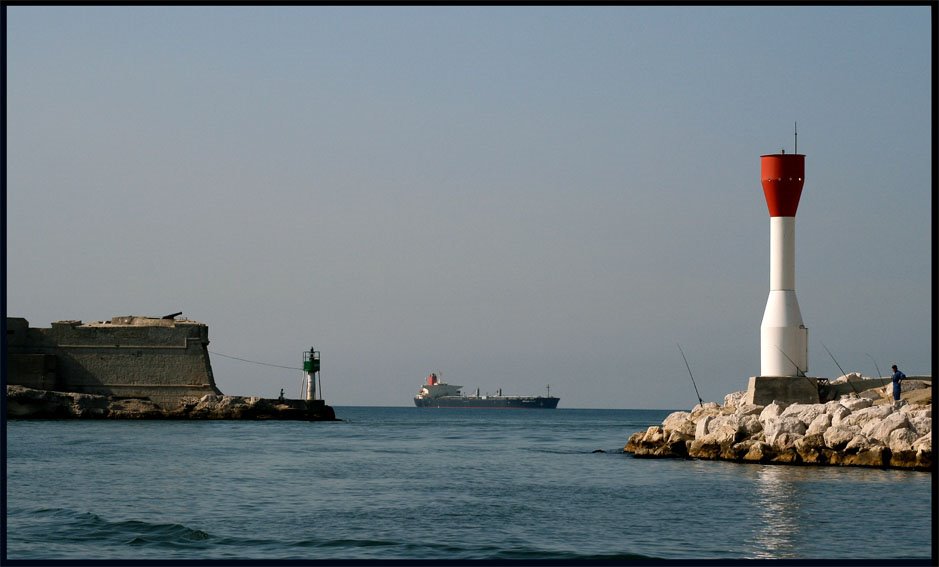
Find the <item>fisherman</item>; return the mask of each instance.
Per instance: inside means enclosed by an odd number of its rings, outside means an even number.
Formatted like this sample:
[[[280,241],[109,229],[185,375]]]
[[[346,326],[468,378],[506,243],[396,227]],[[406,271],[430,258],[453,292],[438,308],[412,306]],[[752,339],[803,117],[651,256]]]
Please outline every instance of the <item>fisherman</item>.
[[[901,381],[906,378],[905,374],[898,370],[896,363],[891,367],[894,372],[892,376],[893,388],[893,393],[894,405],[898,407],[899,403],[901,394]]]
[[[284,394],[284,390],[285,389],[281,388],[280,393],[278,400],[281,402],[284,402],[285,400]]]

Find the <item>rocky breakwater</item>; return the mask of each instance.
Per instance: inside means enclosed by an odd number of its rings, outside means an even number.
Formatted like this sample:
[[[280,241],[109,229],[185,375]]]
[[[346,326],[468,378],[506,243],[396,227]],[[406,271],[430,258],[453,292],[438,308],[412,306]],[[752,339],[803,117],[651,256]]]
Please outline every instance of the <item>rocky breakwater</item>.
[[[745,392],[728,393],[722,406],[712,401],[697,405],[689,412],[680,411],[670,414],[661,424],[633,434],[623,450],[637,457],[669,457],[803,465],[830,465],[931,470],[933,461],[931,385],[927,384],[918,395],[905,396],[896,408],[891,399],[885,399],[882,388],[842,396],[837,400],[815,404],[791,404],[775,401],[765,406],[745,403]],[[916,389],[914,384],[904,384],[904,388]]]
[[[177,407],[165,408],[145,399],[125,399],[81,393],[40,390],[11,385],[7,387],[7,417],[11,419],[169,419],[244,420],[306,420],[319,421],[336,419],[333,408],[318,400],[309,403],[303,400],[283,400],[254,397],[215,395],[205,395],[198,399],[184,400]]]

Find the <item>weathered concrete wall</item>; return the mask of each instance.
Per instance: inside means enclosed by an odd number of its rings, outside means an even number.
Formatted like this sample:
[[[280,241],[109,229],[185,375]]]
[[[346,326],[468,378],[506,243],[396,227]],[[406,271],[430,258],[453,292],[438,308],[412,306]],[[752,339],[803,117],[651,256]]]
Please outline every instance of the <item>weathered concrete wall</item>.
[[[178,406],[180,402],[210,394],[221,395],[215,384],[207,349],[209,341],[207,325],[195,321],[128,316],[114,318],[110,321],[84,324],[80,321],[61,321],[52,323],[51,328],[30,328],[24,318],[7,318],[7,339],[9,359],[8,383],[35,388],[49,389],[49,381],[60,391],[105,395],[123,398],[144,398],[166,408]]]
[[[803,377],[784,377],[756,376],[750,377],[746,397],[747,403],[766,406],[776,400],[788,403],[819,403],[819,396],[817,378]]]
[[[7,371],[10,384],[14,383],[31,388],[43,390],[58,390],[63,387],[57,373],[57,358],[50,354],[17,354],[9,357]]]

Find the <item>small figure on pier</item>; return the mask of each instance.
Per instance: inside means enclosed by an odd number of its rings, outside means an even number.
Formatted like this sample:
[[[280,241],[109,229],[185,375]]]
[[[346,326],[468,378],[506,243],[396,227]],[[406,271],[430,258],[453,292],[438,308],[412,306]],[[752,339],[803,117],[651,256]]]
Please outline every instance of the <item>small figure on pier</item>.
[[[901,381],[906,378],[905,374],[898,370],[896,363],[891,367],[894,372],[892,376],[893,388],[893,397],[895,406],[899,405],[899,403],[901,396]]]

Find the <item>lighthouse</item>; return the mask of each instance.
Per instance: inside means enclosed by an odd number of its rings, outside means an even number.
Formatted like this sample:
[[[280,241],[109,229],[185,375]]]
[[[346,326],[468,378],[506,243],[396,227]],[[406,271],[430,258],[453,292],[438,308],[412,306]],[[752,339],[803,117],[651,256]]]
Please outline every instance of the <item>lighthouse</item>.
[[[788,154],[783,151],[778,154],[761,155],[761,182],[770,218],[770,264],[769,293],[760,328],[760,375],[750,378],[747,395],[747,402],[764,406],[776,400],[790,403],[819,403],[818,379],[805,376],[808,369],[808,331],[803,321],[795,291],[795,219],[804,183],[805,155],[796,153]]]
[[[803,324],[795,289],[795,219],[804,181],[804,154],[782,154],[761,155],[761,181],[770,217],[770,289],[761,325],[761,376],[780,376],[793,377],[804,376],[808,368],[807,341],[807,329]]]
[[[311,349],[303,353],[303,367],[305,378],[305,384],[306,388],[305,399],[309,402],[316,400],[316,379],[320,369],[320,352],[311,347]]]

